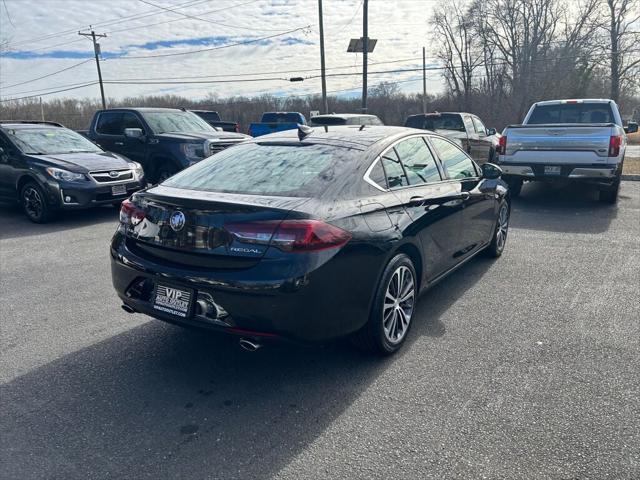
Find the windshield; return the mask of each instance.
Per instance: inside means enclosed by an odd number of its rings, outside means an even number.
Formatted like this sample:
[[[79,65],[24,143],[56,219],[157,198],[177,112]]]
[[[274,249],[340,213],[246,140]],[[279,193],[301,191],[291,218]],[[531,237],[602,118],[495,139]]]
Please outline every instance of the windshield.
[[[311,118],[310,126],[335,125],[344,125],[347,123],[346,119],[342,117],[319,116]]]
[[[155,134],[159,134],[171,132],[186,132],[209,131],[215,131],[215,129],[197,115],[190,112],[174,111],[157,111],[155,112],[142,112],[143,116]]]
[[[406,127],[416,128],[430,130],[442,130],[465,131],[465,130],[461,115],[457,114],[436,114],[432,115],[417,115],[409,117],[405,123]]]
[[[63,128],[44,128],[32,128],[10,129],[5,131],[10,138],[23,153],[28,154],[56,154],[89,152],[103,152],[100,148],[84,137],[74,131]]]
[[[320,194],[327,189],[348,170],[349,166],[356,164],[355,159],[360,150],[349,148],[314,144],[296,145],[253,144],[251,143],[229,148],[175,175],[162,184],[167,186],[186,189],[233,193],[284,196],[311,196]]]
[[[575,123],[615,123],[614,118],[609,104],[605,103],[569,103],[565,104],[540,105],[536,106],[526,124],[552,124]]]

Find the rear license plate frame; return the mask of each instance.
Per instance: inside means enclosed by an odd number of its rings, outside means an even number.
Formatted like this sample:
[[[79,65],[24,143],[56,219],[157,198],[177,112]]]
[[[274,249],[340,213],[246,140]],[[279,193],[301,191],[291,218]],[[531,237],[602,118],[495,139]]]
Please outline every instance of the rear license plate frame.
[[[552,166],[548,165],[544,167],[544,174],[547,175],[551,175],[556,176],[561,175],[562,170],[560,166]]]

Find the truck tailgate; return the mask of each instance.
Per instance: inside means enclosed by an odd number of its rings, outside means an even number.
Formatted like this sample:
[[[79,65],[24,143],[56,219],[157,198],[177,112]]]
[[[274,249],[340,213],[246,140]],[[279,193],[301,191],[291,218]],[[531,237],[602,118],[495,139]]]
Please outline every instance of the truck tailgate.
[[[505,156],[505,160],[530,159],[537,156],[541,162],[565,161],[573,157],[581,158],[585,161],[604,161],[608,156],[610,137],[615,128],[610,124],[545,124],[543,125],[523,125],[511,126],[506,129],[507,142]],[[517,155],[521,153],[525,155]]]

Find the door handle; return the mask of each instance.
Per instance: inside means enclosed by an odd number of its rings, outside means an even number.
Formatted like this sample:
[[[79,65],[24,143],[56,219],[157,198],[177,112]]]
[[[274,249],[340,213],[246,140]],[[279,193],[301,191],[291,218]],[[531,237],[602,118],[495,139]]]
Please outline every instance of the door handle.
[[[114,142],[114,145],[120,146],[124,146],[124,142]]]
[[[419,196],[412,196],[409,201],[409,205],[412,206],[420,206],[424,204],[427,200],[425,197]]]
[[[469,192],[461,192],[459,193],[454,195],[450,197],[446,197],[450,200],[467,200],[470,196]]]

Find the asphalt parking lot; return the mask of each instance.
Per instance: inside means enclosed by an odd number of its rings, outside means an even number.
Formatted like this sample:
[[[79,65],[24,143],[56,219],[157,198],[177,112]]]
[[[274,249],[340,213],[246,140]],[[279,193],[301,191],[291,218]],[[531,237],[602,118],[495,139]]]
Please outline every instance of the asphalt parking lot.
[[[240,350],[232,340],[185,330],[122,311],[109,279],[108,244],[118,213],[110,208],[75,213],[47,226],[30,224],[17,209],[5,207],[0,211],[1,341],[0,388],[0,477],[7,479],[178,478],[256,479],[419,478],[543,478],[566,479],[640,478],[640,182],[624,182],[617,206],[600,205],[595,192],[527,185],[514,205],[506,252],[500,260],[476,259],[422,297],[408,343],[398,355],[387,359],[369,358],[340,343],[319,348],[283,346],[262,349],[254,354]]]

